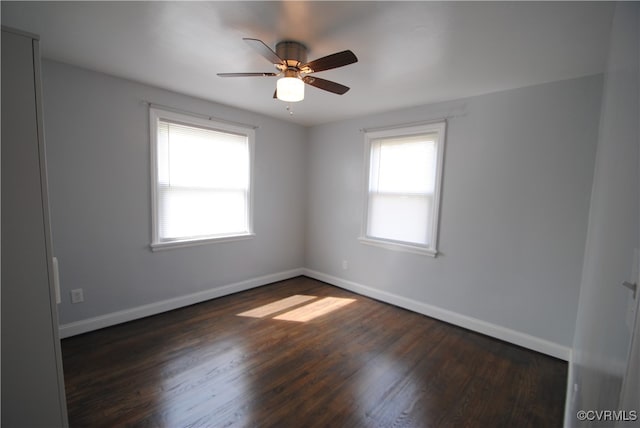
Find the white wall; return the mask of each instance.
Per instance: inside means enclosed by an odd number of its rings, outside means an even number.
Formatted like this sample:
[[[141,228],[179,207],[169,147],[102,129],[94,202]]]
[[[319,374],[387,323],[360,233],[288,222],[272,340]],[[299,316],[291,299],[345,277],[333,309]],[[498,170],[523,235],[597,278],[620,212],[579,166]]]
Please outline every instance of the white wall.
[[[640,6],[636,3],[617,3],[612,27],[609,56],[604,83],[601,119],[583,270],[571,367],[572,377],[569,387],[569,397],[565,422],[567,426],[581,425],[575,417],[577,410],[597,410],[618,409],[619,392],[629,345],[629,327],[625,318],[632,293],[621,286],[622,281],[637,282],[637,277],[632,273],[634,249],[640,248],[639,175],[640,142],[638,126],[640,114],[639,99],[640,87],[639,62],[640,40]],[[603,421],[597,421],[590,425],[601,425]],[[577,389],[574,396],[574,383]]]
[[[44,110],[54,250],[59,260],[63,302],[60,306],[60,321],[63,325],[203,292],[259,277],[276,278],[278,273],[302,267],[304,263],[305,181],[305,151],[306,129],[300,126],[140,84],[50,61],[43,61]],[[148,109],[143,100],[259,126],[256,132],[254,222],[255,239],[155,252],[150,252],[151,229]],[[69,289],[84,288],[85,303],[70,305]],[[142,312],[135,312],[110,321],[117,321]]]
[[[583,256],[599,117],[601,76],[592,76],[381,114],[314,127],[310,130],[308,156],[308,205],[306,267],[337,283],[345,283],[383,299],[416,303],[407,305],[446,315],[453,313],[449,321],[488,326],[485,332],[508,330],[506,336],[529,335],[560,347],[549,352],[566,358],[573,336]],[[443,184],[439,258],[391,251],[358,243],[363,205],[363,135],[359,129],[441,118],[453,114],[448,125]],[[342,260],[348,260],[348,270],[342,270]]]

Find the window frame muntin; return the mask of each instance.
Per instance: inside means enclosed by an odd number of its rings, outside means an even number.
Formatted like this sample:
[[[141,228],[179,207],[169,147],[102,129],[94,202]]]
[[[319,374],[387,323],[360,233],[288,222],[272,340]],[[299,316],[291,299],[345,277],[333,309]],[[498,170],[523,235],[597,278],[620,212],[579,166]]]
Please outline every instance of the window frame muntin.
[[[364,130],[364,201],[360,236],[358,240],[362,243],[396,251],[402,251],[434,257],[438,255],[441,201],[447,124],[446,118],[417,124],[393,126],[371,130]],[[383,238],[368,235],[368,230],[370,199],[370,183],[372,151],[373,145],[376,141],[395,138],[409,137],[413,135],[432,134],[437,133],[437,140],[435,145],[436,155],[436,167],[435,186],[433,196],[434,205],[433,210],[433,220],[431,226],[432,242],[428,245],[422,245],[410,242]]]
[[[151,198],[151,238],[150,249],[154,251],[233,241],[250,239],[255,236],[253,219],[254,197],[254,187],[255,127],[242,126],[177,112],[149,106],[149,115]],[[219,236],[205,236],[192,238],[163,241],[159,239],[159,228],[158,195],[159,191],[158,168],[158,122],[164,119],[168,122],[225,133],[246,136],[248,141],[249,157],[249,183],[247,203],[248,216],[247,221],[248,233]]]

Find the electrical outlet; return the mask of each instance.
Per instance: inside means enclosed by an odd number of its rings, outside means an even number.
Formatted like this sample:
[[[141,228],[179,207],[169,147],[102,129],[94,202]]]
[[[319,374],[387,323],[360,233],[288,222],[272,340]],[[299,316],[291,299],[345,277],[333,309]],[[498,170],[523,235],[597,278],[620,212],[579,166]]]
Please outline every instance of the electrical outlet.
[[[342,260],[342,269],[344,270],[348,270],[348,261],[346,260]]]
[[[71,299],[71,303],[75,304],[78,303],[84,302],[83,289],[79,288],[81,289],[74,289],[70,291]]]

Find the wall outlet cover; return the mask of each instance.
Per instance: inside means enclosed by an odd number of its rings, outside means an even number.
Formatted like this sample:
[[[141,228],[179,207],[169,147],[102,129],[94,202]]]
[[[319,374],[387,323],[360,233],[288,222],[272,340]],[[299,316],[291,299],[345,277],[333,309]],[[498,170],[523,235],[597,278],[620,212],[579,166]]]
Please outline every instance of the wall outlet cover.
[[[74,289],[70,291],[71,297],[71,303],[79,303],[84,302],[83,289]]]

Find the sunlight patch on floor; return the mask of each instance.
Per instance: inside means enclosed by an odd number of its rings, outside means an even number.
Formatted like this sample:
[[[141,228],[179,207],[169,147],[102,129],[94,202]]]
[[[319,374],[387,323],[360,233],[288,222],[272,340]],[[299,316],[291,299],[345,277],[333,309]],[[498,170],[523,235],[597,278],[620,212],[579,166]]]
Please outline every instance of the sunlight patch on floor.
[[[338,309],[356,301],[356,299],[329,297],[319,300],[277,316],[273,319],[290,321],[305,322]]]
[[[268,304],[236,315],[240,316],[258,318],[262,318],[308,301],[311,300],[316,299],[316,296],[300,295],[294,295]]]

